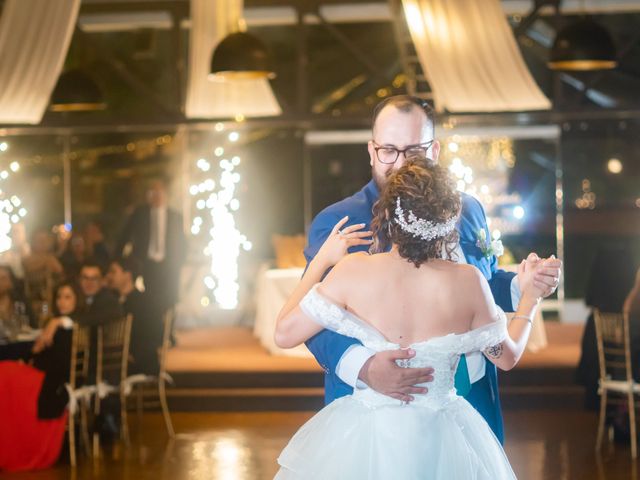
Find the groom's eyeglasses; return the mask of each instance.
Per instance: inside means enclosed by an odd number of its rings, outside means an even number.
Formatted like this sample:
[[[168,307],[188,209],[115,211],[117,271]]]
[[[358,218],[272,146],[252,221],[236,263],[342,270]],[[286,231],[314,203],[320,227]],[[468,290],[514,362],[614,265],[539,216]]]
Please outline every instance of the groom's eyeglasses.
[[[434,140],[421,144],[410,146],[404,149],[400,149],[390,146],[380,146],[374,140],[373,143],[377,159],[384,164],[394,164],[402,153],[406,159],[413,157],[426,157],[428,149],[430,148],[434,141]]]

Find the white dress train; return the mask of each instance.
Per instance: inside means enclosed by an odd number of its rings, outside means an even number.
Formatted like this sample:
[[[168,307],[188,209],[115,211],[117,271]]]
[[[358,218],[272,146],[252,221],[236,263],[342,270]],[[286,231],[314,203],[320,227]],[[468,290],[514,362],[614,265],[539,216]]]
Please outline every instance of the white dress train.
[[[502,311],[498,321],[463,334],[449,334],[413,344],[416,356],[408,362],[407,367],[434,367],[435,373],[427,394],[415,396],[415,400],[408,405],[369,389],[360,389],[329,404],[302,426],[277,458],[281,468],[276,475],[275,480],[366,480],[423,480],[491,480],[514,479],[514,474],[499,442],[481,415],[463,398],[455,394],[454,377],[460,354],[481,351],[506,339],[506,319]],[[357,339],[370,349],[381,351],[399,348],[369,324],[334,304],[316,291],[317,285],[305,296],[300,305],[304,312],[326,328]]]

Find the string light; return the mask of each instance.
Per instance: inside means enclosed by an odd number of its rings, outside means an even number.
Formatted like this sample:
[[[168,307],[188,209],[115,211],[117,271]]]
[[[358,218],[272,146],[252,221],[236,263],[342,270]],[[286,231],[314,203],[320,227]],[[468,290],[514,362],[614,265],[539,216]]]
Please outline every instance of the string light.
[[[589,179],[582,179],[582,189],[583,193],[582,196],[575,200],[575,205],[580,209],[595,209],[596,203],[596,194],[591,191],[591,183]]]
[[[607,165],[608,170],[610,173],[617,174],[621,173],[623,169],[623,165],[621,161],[616,158],[612,158],[608,160]]]
[[[239,286],[238,281],[238,260],[241,248],[246,251],[252,250],[252,243],[237,229],[235,214],[240,208],[240,201],[235,197],[236,187],[242,176],[234,170],[241,164],[240,156],[234,156],[230,159],[221,158],[218,163],[219,168],[217,180],[208,176],[190,187],[190,194],[195,197],[196,207],[200,212],[208,211],[206,220],[199,216],[193,218],[191,228],[192,235],[199,235],[207,231],[209,238],[203,252],[210,260],[210,274],[205,277],[204,282],[207,289],[211,291],[216,304],[222,309],[235,309],[238,305]],[[210,175],[211,164],[207,159],[201,158],[196,161],[196,166],[202,175]],[[222,146],[217,146],[212,150],[216,157],[222,157],[226,151]],[[240,137],[238,132],[230,132],[227,136],[227,141],[236,142]],[[209,303],[208,297],[203,297],[201,304],[206,307]],[[215,130],[222,131],[223,127],[218,128],[218,123]],[[204,226],[205,221],[209,227]]]
[[[515,206],[513,210],[513,216],[517,219],[523,219],[525,214],[525,211],[523,207],[521,206]]]
[[[522,230],[522,221],[525,217],[521,196],[517,193],[507,193],[509,181],[508,169],[513,168],[516,160],[514,152],[513,141],[507,137],[488,139],[478,137],[454,135],[450,135],[442,141],[446,147],[440,153],[440,164],[448,165],[457,189],[477,199],[486,209],[488,226],[492,224],[491,233],[493,240],[500,239],[502,235],[516,233]]]
[[[3,198],[6,193],[0,190],[0,253],[10,249],[12,245],[12,241],[10,236],[12,225],[21,221],[27,214],[27,209],[22,206],[22,201],[17,195],[13,195],[9,198]],[[15,173],[19,171],[20,165],[16,160],[10,163],[10,172],[6,170],[0,171],[0,179],[5,180],[11,176],[11,173]],[[0,152],[5,152],[9,149],[7,142],[0,142]]]

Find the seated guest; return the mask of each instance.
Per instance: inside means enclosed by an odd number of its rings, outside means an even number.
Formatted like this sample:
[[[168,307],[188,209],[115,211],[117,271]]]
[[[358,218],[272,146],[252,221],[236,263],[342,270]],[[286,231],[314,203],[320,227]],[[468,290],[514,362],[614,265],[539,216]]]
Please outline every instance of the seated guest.
[[[0,470],[12,471],[40,469],[50,467],[59,456],[63,442],[67,417],[66,407],[68,400],[65,383],[69,381],[71,343],[72,339],[71,328],[80,296],[71,283],[63,283],[55,291],[55,321],[66,327],[58,329],[53,339],[39,339],[34,346],[33,366],[17,361],[0,361],[0,426]]]
[[[106,278],[108,286],[118,292],[120,296],[120,301],[126,314],[132,314],[133,319],[132,324],[130,348],[130,353],[134,360],[130,368],[130,373],[143,373],[149,375],[157,375],[159,367],[158,358],[158,350],[162,344],[163,325],[161,321],[162,316],[158,306],[151,303],[145,294],[137,289],[135,283],[141,273],[139,265],[136,259],[130,257],[111,261]]]
[[[33,320],[30,309],[18,287],[19,283],[10,267],[6,266],[0,266],[0,338],[6,336],[11,330],[20,327],[19,321],[23,321],[28,327]],[[2,355],[0,354],[0,359],[7,359]]]
[[[82,325],[100,325],[123,316],[123,311],[115,294],[104,285],[104,273],[103,268],[97,261],[89,260],[84,262],[79,273],[79,282],[82,293],[85,299],[85,309],[78,315],[78,322]]]
[[[30,251],[30,247],[27,241],[24,223],[17,223],[12,226],[10,234],[11,240],[11,247],[0,254],[0,265],[5,265],[10,267],[18,279],[21,280],[24,278],[23,263],[23,258],[27,256]]]
[[[83,231],[83,235],[87,251],[90,257],[102,265],[107,266],[109,263],[111,257],[105,243],[104,236],[101,225],[95,221],[90,221],[85,227]]]
[[[52,252],[53,241],[48,231],[41,229],[34,232],[31,243],[31,253],[27,255],[23,258],[23,264],[26,279],[37,277],[38,278],[48,275],[55,277],[63,275],[63,267]]]
[[[102,266],[92,260],[87,260],[83,264],[79,272],[79,283],[81,292],[84,297],[84,306],[77,312],[76,317],[78,324],[86,326],[97,326],[122,317],[124,313],[116,295],[104,285],[103,271]],[[62,324],[60,319],[52,319],[45,328],[43,334],[48,338],[52,338],[56,330]]]
[[[74,279],[78,277],[79,271],[84,261],[88,258],[86,244],[83,236],[78,233],[73,232],[62,254],[60,255],[59,260],[63,267],[66,277]]]

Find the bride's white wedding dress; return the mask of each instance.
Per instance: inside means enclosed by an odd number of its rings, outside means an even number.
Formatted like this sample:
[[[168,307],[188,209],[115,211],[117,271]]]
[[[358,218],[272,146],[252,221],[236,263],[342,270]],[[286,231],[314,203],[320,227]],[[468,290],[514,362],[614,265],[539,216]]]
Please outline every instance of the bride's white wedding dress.
[[[485,420],[465,399],[456,395],[454,387],[454,375],[461,354],[485,349],[500,343],[506,338],[506,318],[500,310],[500,318],[495,322],[462,334],[451,334],[411,344],[417,355],[402,367],[434,367],[434,381],[425,385],[429,389],[427,394],[415,396],[415,400],[408,405],[369,389],[357,389],[353,395],[340,398],[324,408],[299,429],[277,460],[281,467],[274,479],[371,480],[435,480],[494,480],[515,478],[504,451]],[[304,312],[326,328],[357,339],[372,350],[381,351],[399,348],[369,324],[334,304],[316,291],[317,285],[305,296],[300,305]]]

